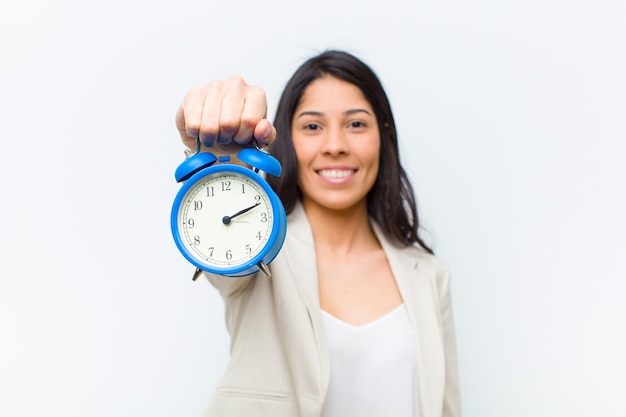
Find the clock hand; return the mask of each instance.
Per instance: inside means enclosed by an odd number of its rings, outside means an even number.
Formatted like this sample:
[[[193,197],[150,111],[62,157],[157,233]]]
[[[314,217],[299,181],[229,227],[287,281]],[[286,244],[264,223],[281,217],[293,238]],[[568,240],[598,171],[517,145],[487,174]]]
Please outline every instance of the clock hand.
[[[257,206],[261,204],[258,201],[257,203],[238,212],[230,216],[224,216],[222,220],[223,224],[230,224],[231,220],[236,217],[245,213],[251,210]]]

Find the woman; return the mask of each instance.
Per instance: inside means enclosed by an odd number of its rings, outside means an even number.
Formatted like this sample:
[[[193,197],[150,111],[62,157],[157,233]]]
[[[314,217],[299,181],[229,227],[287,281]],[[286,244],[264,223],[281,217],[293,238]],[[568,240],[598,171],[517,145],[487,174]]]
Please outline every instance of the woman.
[[[345,416],[444,417],[460,415],[460,397],[448,270],[418,236],[419,223],[411,186],[399,160],[395,125],[387,97],[376,75],[362,61],[343,51],[327,51],[306,61],[295,73],[281,95],[274,126],[267,119],[266,93],[236,77],[190,90],[177,112],[177,125],[184,143],[193,149],[197,137],[219,152],[232,153],[253,136],[261,143],[272,144],[272,153],[283,163],[283,176],[269,180],[284,202],[288,215],[288,233],[282,250],[271,265],[272,279],[253,276],[235,279],[206,274],[210,282],[219,290],[225,303],[226,320],[231,339],[231,360],[207,409],[206,416],[281,416],[326,417]]]

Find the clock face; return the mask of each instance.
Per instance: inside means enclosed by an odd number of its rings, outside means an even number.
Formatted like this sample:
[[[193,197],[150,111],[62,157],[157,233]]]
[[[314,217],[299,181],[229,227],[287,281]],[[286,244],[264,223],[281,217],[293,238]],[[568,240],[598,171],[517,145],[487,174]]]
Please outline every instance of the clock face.
[[[177,217],[177,224],[180,241],[188,253],[202,263],[212,268],[228,269],[243,265],[258,257],[268,245],[274,224],[274,213],[271,201],[265,189],[248,175],[226,170],[215,172],[201,178],[191,185],[180,201],[180,206]]]

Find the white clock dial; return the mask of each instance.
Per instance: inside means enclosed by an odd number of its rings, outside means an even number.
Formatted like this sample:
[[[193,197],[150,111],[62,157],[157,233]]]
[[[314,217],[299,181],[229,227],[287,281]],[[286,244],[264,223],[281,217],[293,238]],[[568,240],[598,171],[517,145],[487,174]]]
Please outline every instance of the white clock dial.
[[[190,252],[208,264],[218,267],[230,267],[244,264],[255,257],[265,247],[272,232],[274,214],[270,200],[264,189],[246,176],[231,172],[217,172],[205,177],[192,186],[183,197],[178,215],[178,227],[181,233],[181,240]]]

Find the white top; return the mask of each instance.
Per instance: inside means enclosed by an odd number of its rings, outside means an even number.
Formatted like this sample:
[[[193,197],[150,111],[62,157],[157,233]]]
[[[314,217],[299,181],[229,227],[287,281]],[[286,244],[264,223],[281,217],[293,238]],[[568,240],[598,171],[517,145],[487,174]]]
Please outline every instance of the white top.
[[[368,324],[357,326],[345,322],[322,310],[322,314],[330,356],[330,384],[321,417],[345,417],[349,416],[370,417],[419,417],[419,402],[417,368],[417,354],[415,336],[403,304],[390,312]]]

